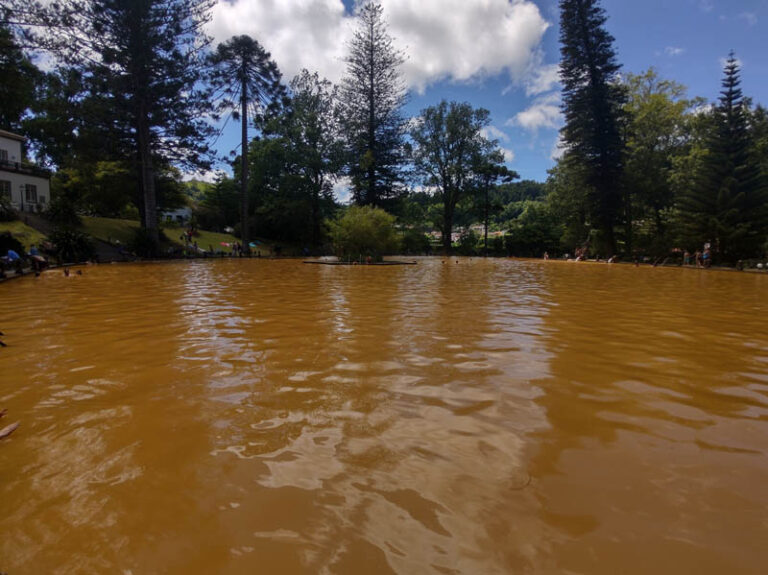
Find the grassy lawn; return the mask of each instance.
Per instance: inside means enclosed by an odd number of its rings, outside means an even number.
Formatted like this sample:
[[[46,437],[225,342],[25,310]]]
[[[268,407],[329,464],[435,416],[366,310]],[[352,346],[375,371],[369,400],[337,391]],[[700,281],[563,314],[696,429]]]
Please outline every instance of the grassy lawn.
[[[97,217],[82,217],[84,231],[95,238],[106,242],[118,240],[124,245],[132,240],[135,229],[139,228],[139,221]],[[231,248],[220,246],[222,242],[231,244],[239,240],[233,235],[200,230],[198,235],[194,237],[192,241],[197,241],[199,247],[206,250],[211,246],[215,250],[223,250],[228,253]],[[183,242],[179,239],[185,228],[173,225],[165,225],[163,229],[171,243],[183,246]],[[260,243],[257,249],[265,256],[271,253],[270,247]]]
[[[4,232],[8,231],[25,246],[25,250],[29,250],[31,245],[38,245],[47,238],[38,231],[20,221],[13,221],[11,222],[0,222],[0,232]]]
[[[125,245],[133,239],[134,235],[134,230],[139,228],[139,222],[137,221],[98,217],[82,217],[83,228],[85,232],[95,238],[109,243],[118,240]]]

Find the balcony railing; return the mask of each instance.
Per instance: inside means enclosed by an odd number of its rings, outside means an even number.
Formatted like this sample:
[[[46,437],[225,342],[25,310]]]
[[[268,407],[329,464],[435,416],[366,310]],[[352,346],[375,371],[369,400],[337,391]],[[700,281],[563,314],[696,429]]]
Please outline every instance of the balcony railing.
[[[0,160],[0,171],[10,172],[29,175],[46,179],[50,179],[51,172],[41,167],[30,164]]]

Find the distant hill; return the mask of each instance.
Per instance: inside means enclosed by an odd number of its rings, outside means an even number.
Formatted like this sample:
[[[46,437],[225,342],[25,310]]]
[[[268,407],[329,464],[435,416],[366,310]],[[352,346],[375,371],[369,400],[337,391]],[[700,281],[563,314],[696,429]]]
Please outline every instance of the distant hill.
[[[213,188],[214,184],[200,180],[193,179],[188,181],[183,182],[184,189],[184,193],[192,202],[197,203],[202,201],[207,191]]]

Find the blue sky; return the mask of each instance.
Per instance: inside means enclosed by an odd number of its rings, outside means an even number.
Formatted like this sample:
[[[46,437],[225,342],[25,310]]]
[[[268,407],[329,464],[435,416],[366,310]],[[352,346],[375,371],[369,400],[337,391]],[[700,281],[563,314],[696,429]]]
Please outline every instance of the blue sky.
[[[551,0],[381,0],[392,32],[408,51],[406,78],[413,90],[405,112],[411,116],[443,99],[464,101],[491,110],[492,126],[489,135],[496,136],[509,155],[509,165],[524,178],[543,181],[554,162],[559,121],[559,87],[554,83],[559,55],[558,2]],[[741,62],[743,94],[768,106],[768,38],[768,0],[645,0],[641,2],[622,0],[603,0],[618,57],[624,72],[640,73],[653,65],[663,76],[687,85],[690,96],[701,96],[711,101],[717,99],[722,73],[722,61],[732,48]],[[302,67],[316,69],[334,81],[343,73],[344,42],[355,25],[348,0],[224,0],[215,9],[210,31],[218,42],[236,34],[249,33],[267,47],[287,77]],[[218,143],[222,154],[238,146],[238,129],[230,125]]]

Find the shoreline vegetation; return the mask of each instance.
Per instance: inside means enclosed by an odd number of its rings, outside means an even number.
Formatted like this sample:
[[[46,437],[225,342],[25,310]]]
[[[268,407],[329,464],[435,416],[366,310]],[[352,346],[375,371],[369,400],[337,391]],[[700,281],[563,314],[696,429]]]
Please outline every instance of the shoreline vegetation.
[[[559,79],[562,123],[553,164],[544,183],[521,179],[503,145],[505,134],[494,127],[490,110],[465,102],[435,101],[417,113],[406,113],[409,89],[403,69],[408,57],[391,35],[381,1],[362,1],[355,15],[357,26],[346,45],[344,74],[336,85],[310,69],[284,79],[277,63],[256,37],[236,36],[214,45],[204,32],[212,4],[209,0],[150,0],[144,3],[67,0],[51,4],[9,0],[21,21],[0,26],[16,75],[8,81],[25,85],[13,114],[0,115],[0,131],[29,145],[38,163],[24,162],[25,169],[44,168],[52,173],[49,198],[38,201],[38,192],[0,192],[0,220],[14,219],[19,208],[52,243],[60,260],[90,259],[95,251],[124,259],[217,255],[234,245],[240,251],[276,255],[335,254],[343,259],[382,259],[383,254],[402,252],[524,257],[578,253],[581,260],[606,258],[659,263],[684,253],[702,254],[707,266],[746,268],[768,261],[768,110],[741,91],[741,62],[733,51],[723,58],[720,96],[713,102],[687,95],[687,88],[652,67],[640,72],[624,70],[607,27],[608,15],[599,0],[560,0]],[[204,118],[238,122],[241,132],[240,153],[214,150],[221,132]],[[50,56],[51,70],[37,68],[33,48]],[[211,181],[185,180],[190,175],[207,173],[224,164]]]

